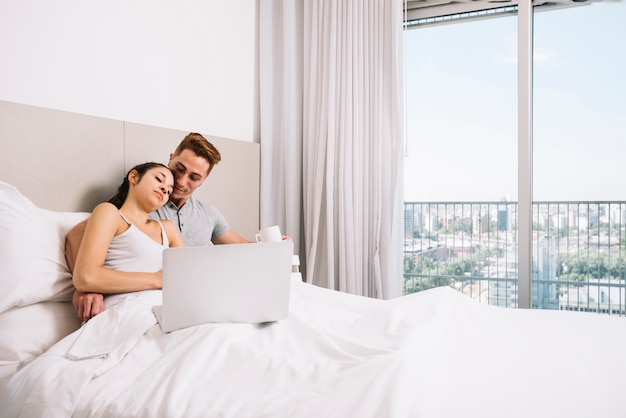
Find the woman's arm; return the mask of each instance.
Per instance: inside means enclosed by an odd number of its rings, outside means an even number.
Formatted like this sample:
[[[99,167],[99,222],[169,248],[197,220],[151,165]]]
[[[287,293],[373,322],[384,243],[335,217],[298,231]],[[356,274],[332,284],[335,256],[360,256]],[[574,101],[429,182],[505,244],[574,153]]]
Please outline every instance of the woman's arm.
[[[75,290],[72,301],[78,317],[85,322],[94,316],[104,311],[104,302],[102,293],[82,292]],[[77,255],[87,222],[87,219],[74,226],[68,233],[66,237],[65,251],[65,255],[69,270],[73,274]]]
[[[83,292],[110,293],[121,293],[161,288],[161,272],[123,272],[103,267],[109,246],[114,237],[125,230],[128,226],[121,218],[116,207],[109,203],[102,203],[97,206],[92,213],[86,226],[83,238],[80,245],[76,259],[73,277],[73,283],[77,290]]]

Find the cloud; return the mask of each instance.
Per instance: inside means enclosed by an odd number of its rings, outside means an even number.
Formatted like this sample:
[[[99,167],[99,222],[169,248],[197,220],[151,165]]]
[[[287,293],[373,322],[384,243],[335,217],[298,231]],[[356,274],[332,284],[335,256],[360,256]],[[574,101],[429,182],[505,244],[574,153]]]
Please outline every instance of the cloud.
[[[534,55],[533,57],[534,65],[552,67],[557,67],[561,65],[558,59],[558,55],[555,51],[548,49],[539,48],[535,47],[534,50]]]

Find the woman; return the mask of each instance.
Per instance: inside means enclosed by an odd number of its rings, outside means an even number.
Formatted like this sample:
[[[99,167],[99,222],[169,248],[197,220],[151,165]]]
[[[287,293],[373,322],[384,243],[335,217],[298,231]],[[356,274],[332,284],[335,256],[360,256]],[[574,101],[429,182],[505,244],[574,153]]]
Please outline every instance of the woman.
[[[77,290],[84,292],[95,292],[107,294],[115,294],[155,289],[161,289],[162,252],[165,248],[184,246],[179,232],[174,224],[167,220],[159,221],[147,219],[149,214],[166,203],[173,188],[174,180],[172,173],[167,166],[151,162],[138,165],[131,169],[120,186],[116,195],[108,202],[99,204],[93,211],[87,223],[77,256],[73,276],[73,283]],[[107,300],[106,305],[112,304]]]

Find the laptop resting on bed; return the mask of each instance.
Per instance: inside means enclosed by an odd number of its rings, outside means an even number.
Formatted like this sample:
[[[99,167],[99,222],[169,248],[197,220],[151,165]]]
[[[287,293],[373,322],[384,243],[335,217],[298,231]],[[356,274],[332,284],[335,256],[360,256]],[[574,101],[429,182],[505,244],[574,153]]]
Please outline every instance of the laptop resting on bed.
[[[237,244],[174,248],[165,249],[163,255],[162,286],[163,301],[161,306],[155,306],[153,310],[163,331],[168,332],[205,323],[260,323],[276,321],[287,318],[288,314],[292,264],[293,242],[287,240],[280,242]]]

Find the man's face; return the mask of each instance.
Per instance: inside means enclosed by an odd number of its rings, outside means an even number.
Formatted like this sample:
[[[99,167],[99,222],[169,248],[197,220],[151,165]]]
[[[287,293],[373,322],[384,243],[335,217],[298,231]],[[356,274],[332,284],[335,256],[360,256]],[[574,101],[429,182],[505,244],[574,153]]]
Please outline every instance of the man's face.
[[[197,155],[189,149],[185,149],[178,155],[170,154],[170,159],[168,165],[174,175],[175,181],[175,186],[170,196],[170,200],[179,207],[183,205],[208,176],[209,162],[205,159]]]

